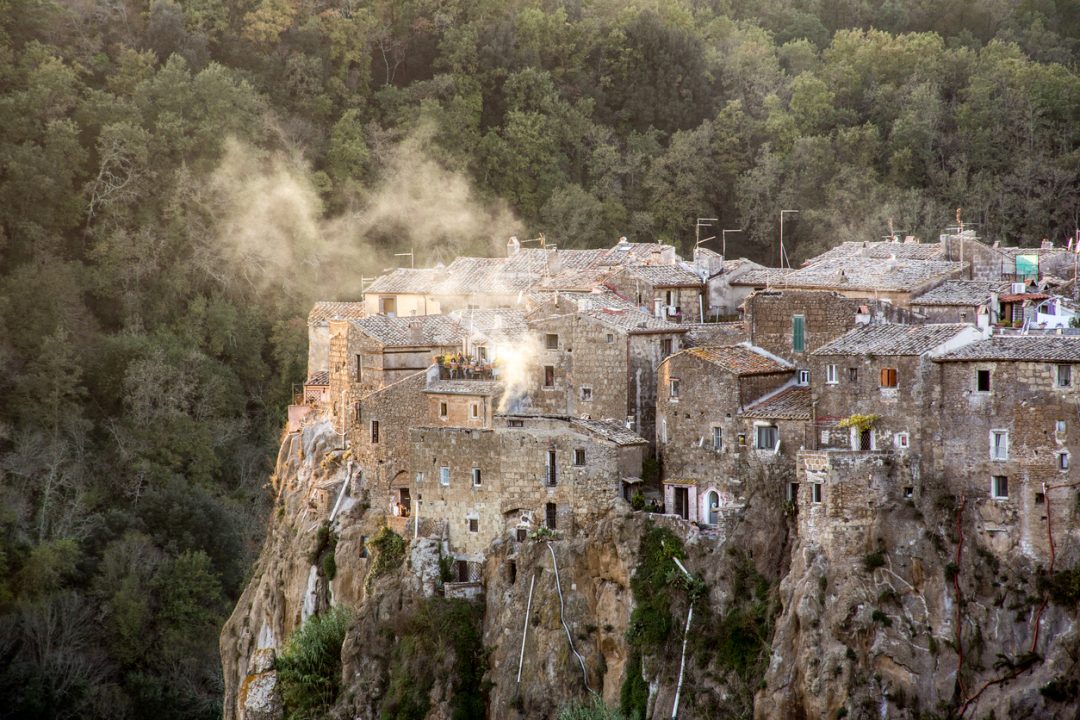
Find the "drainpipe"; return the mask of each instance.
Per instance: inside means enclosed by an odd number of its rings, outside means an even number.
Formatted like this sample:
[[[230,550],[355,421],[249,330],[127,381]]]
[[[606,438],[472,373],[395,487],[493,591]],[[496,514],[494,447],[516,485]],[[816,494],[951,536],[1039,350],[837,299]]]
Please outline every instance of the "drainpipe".
[[[681,656],[679,673],[672,711],[671,718],[673,720],[677,719],[681,690],[684,676],[687,642],[693,611],[693,602],[692,600],[688,611],[687,620],[684,630],[684,635]],[[688,579],[692,581],[693,577],[679,560],[678,558],[675,557],[671,558]]]

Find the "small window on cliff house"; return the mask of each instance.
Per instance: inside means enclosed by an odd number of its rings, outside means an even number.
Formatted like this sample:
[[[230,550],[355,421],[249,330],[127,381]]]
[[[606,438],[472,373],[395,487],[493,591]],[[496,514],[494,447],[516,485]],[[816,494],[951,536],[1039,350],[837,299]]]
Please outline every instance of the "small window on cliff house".
[[[747,443],[747,437],[745,433],[739,433],[737,436],[737,443],[739,448],[744,448]]]
[[[992,430],[990,434],[990,454],[992,460],[1000,461],[1004,461],[1008,459],[1008,432],[1004,430]]]
[[[896,447],[902,449],[906,449],[909,447],[910,441],[909,433],[905,432],[900,432],[902,433],[897,433],[895,437],[896,441]]]
[[[885,388],[897,388],[897,370],[894,368],[882,368],[880,371],[880,387]]]
[[[798,497],[799,483],[795,482],[789,482],[787,490],[787,500],[794,503],[798,501]]]
[[[614,336],[611,332],[606,335],[606,342],[609,343],[613,343],[614,341]]]
[[[797,378],[797,383],[802,386],[809,385],[810,381],[810,371],[804,369],[798,371]]]
[[[673,351],[673,342],[671,338],[662,338],[661,341],[661,357],[667,357],[671,355]]]
[[[778,428],[775,426],[765,426],[763,425],[756,428],[756,441],[755,448],[765,450],[775,450],[778,443]]]
[[[1064,471],[1069,469],[1069,452],[1058,452],[1057,455],[1057,465],[1059,470]]]
[[[680,382],[678,378],[671,378],[669,382],[669,395],[672,400],[676,400],[679,398]]]
[[[1042,492],[1036,492],[1034,498],[1035,504],[1040,505],[1045,504],[1045,494]]]
[[[379,421],[375,420],[371,420],[371,443],[375,444],[379,444]]]
[[[586,457],[584,448],[575,448],[573,456],[573,464],[580,467],[585,465],[585,457]]]
[[[424,477],[424,473],[422,472],[418,472],[416,473],[415,474],[415,481],[417,485],[419,485],[423,483]]]
[[[590,402],[593,398],[593,391],[591,387],[587,386],[581,386],[581,400],[585,402]]]
[[[813,503],[818,504],[823,503],[823,485],[820,483],[812,483],[811,486],[812,491],[812,495],[811,499]]]
[[[555,450],[548,450],[546,456],[546,484],[549,486],[555,486],[557,483],[557,456]]]
[[[358,400],[354,405],[354,423],[359,424],[361,420],[362,403]]]
[[[441,401],[439,404],[439,415],[441,419],[446,419],[448,416],[448,406],[447,402]]]
[[[1072,366],[1067,364],[1060,364],[1056,366],[1056,385],[1059,387],[1067,387],[1071,386],[1071,372]]]
[[[792,315],[792,350],[795,352],[804,352],[805,348],[805,315]]]
[[[837,366],[834,364],[830,364],[826,366],[826,384],[838,384],[838,377]]]
[[[479,403],[470,403],[470,416],[473,420],[479,418]]]
[[[977,392],[990,392],[990,370],[977,370],[976,375],[976,388]]]
[[[1055,423],[1055,432],[1061,434],[1066,432],[1066,420],[1056,420]]]
[[[362,381],[362,355],[358,354],[355,356],[356,362],[355,380],[358,382]]]
[[[716,451],[722,451],[722,428],[714,425],[711,429],[712,441],[712,448]]]
[[[471,533],[478,533],[478,517],[471,517],[467,519],[468,523],[468,531]]]
[[[508,427],[513,428],[524,428],[524,420],[520,419],[508,419]]]
[[[472,468],[472,483],[474,487],[478,487],[482,485],[482,477],[480,468]]]
[[[445,486],[449,486],[450,482],[450,468],[447,466],[443,466],[439,468],[440,476],[440,485]]]
[[[557,507],[555,503],[546,503],[545,510],[545,520],[547,528],[551,530],[557,529]]]
[[[905,499],[912,499],[913,497],[914,490],[913,486],[905,486],[904,488],[903,495]]]
[[[848,367],[847,370],[848,381],[854,383],[858,382],[858,367]]]
[[[553,387],[555,383],[555,371],[554,366],[548,365],[544,367],[544,387]]]
[[[559,345],[558,335],[553,333],[549,333],[545,335],[545,348],[549,350],[557,350]]]
[[[991,479],[991,497],[994,499],[1007,499],[1009,494],[1008,483],[1008,478],[1005,476],[993,476]]]

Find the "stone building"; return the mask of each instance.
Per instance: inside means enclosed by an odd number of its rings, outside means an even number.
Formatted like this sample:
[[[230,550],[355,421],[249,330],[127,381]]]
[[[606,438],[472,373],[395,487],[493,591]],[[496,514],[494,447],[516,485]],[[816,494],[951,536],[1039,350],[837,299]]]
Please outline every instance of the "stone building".
[[[607,286],[645,311],[674,322],[693,321],[703,321],[707,301],[705,295],[706,284],[701,275],[689,263],[676,263],[668,265],[626,265],[607,279]]]
[[[412,472],[411,496],[422,528],[426,519],[435,519],[444,524],[449,550],[458,561],[481,562],[488,547],[494,540],[519,541],[541,526],[563,535],[572,534],[593,516],[624,503],[623,483],[640,478],[644,439],[616,424],[561,416],[537,415],[497,415],[491,425],[482,428],[418,425],[409,430]]]
[[[721,511],[738,504],[742,480],[750,462],[775,459],[778,446],[798,448],[802,443],[802,428],[795,429],[787,422],[751,411],[756,405],[767,406],[768,401],[790,390],[794,368],[791,364],[758,348],[746,345],[724,347],[694,347],[674,354],[661,362],[658,370],[657,431],[657,453],[661,468],[666,511],[691,521],[711,525],[718,524]],[[808,415],[797,424],[805,425]]]
[[[908,307],[913,298],[948,280],[961,278],[966,267],[963,263],[940,260],[912,259],[892,256],[883,259],[856,255],[840,255],[833,258],[820,260],[785,275],[782,281],[783,288],[830,290],[850,298],[885,300],[899,307]]]
[[[911,301],[911,309],[924,316],[929,323],[981,323],[993,325],[998,322],[1000,311],[998,300],[1000,295],[1009,292],[1010,286],[1008,282],[994,281],[948,280],[935,288],[920,295]]]
[[[1070,280],[1076,275],[1078,258],[1065,247],[1057,247],[1045,240],[1037,247],[1003,247],[997,243],[987,244],[980,240],[971,230],[956,234],[942,235],[940,239],[945,259],[966,263],[964,278],[989,282],[1037,280],[1050,276]]]
[[[438,314],[442,311],[439,302],[428,295],[433,286],[444,278],[446,272],[440,268],[424,269],[398,268],[374,279],[364,290],[364,307],[368,315],[378,314],[393,317],[403,317]]]
[[[439,315],[408,317],[392,317],[384,315],[375,315],[356,320],[331,321],[329,396],[332,402],[339,404],[343,396],[349,402],[426,369],[432,364],[434,356],[462,351],[465,330],[450,317]]]
[[[935,412],[937,378],[932,358],[983,338],[983,332],[968,324],[935,324],[919,325],[877,324],[856,328],[811,353],[809,370],[813,389],[817,449],[838,448],[865,452],[895,449],[921,458],[926,448],[920,447],[920,440],[933,441],[925,432],[928,424],[923,420]]]
[[[560,293],[556,301],[540,308],[529,317],[529,324],[535,343],[529,373],[530,381],[525,389],[522,405],[543,413],[575,415],[610,420],[632,428],[646,438],[655,438],[656,369],[664,358],[680,349],[687,328],[642,311],[632,304],[611,293]]]
[[[330,322],[336,320],[360,319],[368,314],[363,303],[351,302],[337,302],[321,301],[315,303],[307,318],[308,332],[308,377],[310,378],[319,372],[329,370],[330,338]]]
[[[1057,543],[1080,529],[1080,512],[1077,507],[1080,479],[1071,454],[1080,442],[1080,422],[1076,413],[1080,403],[1080,338],[1048,336],[998,336],[971,343],[936,358],[940,442],[934,458],[952,493],[977,509],[979,539],[1002,558],[1015,551],[1044,562],[1049,554],[1049,526],[1052,521]]]

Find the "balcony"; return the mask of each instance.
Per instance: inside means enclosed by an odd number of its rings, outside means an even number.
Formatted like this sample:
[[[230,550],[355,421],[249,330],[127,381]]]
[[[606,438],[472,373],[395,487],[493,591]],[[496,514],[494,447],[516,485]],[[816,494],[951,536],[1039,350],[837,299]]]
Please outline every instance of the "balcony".
[[[454,354],[439,355],[434,357],[434,362],[439,371],[439,380],[493,380],[495,365],[487,362],[458,353]]]

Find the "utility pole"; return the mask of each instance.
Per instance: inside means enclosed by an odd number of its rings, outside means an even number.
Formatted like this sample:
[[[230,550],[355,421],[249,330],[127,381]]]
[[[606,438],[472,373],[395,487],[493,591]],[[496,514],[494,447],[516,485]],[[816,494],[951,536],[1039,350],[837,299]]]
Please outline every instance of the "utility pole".
[[[741,229],[722,229],[722,254],[726,260],[727,256],[726,249],[726,234],[729,232],[736,233],[740,233],[744,231]]]
[[[712,227],[712,223],[718,222],[718,218],[697,218],[695,225],[695,248],[702,243],[715,238],[715,236],[708,237],[704,241],[700,237],[700,232],[702,227]]]
[[[412,249],[406,253],[398,253],[394,254],[394,257],[406,257],[406,256],[410,258],[410,267],[411,269],[415,268],[415,259],[414,252]]]
[[[780,215],[780,267],[784,268],[785,250],[783,240],[784,216],[785,213],[798,214],[799,210],[781,210]],[[788,265],[790,268],[790,261]]]

